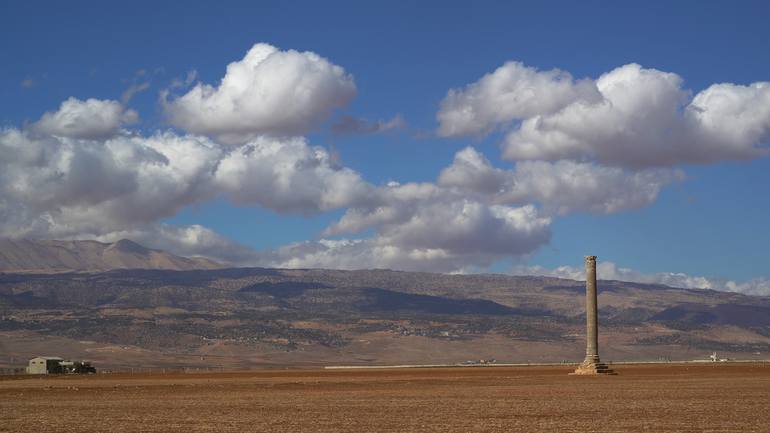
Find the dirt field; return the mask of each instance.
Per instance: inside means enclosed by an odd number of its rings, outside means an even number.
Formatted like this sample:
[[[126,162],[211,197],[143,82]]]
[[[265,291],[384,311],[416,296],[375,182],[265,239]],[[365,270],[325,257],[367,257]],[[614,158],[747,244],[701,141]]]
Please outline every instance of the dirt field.
[[[569,367],[501,367],[342,371],[334,370],[268,370],[233,373],[156,375],[99,375],[87,377],[3,378],[0,382],[0,432],[233,432],[237,431],[340,432],[398,431],[407,432],[614,431],[770,432],[770,364],[720,364],[712,365],[681,365],[615,366],[618,377],[568,377]]]

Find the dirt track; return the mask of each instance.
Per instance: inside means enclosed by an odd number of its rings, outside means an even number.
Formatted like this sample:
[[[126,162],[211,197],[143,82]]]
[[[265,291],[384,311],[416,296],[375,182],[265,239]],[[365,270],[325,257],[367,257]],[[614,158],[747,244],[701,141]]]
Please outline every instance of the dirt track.
[[[128,432],[313,431],[342,432],[393,431],[469,432],[540,431],[653,431],[770,432],[770,364],[716,365],[616,366],[619,377],[567,377],[568,368],[548,367],[328,371],[318,370],[269,370],[238,373],[155,375],[100,375],[88,377],[55,377],[0,380],[0,431],[73,432]]]

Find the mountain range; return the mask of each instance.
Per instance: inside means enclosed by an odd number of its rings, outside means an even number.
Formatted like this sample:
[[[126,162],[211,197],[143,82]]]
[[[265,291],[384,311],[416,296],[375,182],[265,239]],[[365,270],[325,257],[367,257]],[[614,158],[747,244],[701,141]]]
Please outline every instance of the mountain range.
[[[38,354],[92,360],[97,366],[135,368],[186,366],[235,368],[271,365],[385,364],[396,363],[451,363],[493,358],[501,362],[544,362],[581,361],[584,351],[584,282],[557,278],[492,274],[454,275],[384,270],[358,270],[225,268],[206,260],[181,258],[124,240],[114,244],[50,242],[5,242],[0,253],[5,271],[0,272],[0,366],[17,365]],[[683,289],[659,285],[599,280],[600,350],[603,360],[674,360],[703,359],[714,351],[731,358],[770,358],[770,298],[707,290]]]

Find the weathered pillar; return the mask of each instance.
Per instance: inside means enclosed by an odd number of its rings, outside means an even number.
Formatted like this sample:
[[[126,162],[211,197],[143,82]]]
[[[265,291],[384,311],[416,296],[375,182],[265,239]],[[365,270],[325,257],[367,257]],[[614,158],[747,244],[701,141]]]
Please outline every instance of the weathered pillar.
[[[585,362],[599,362],[598,349],[598,319],[597,296],[596,269],[596,256],[585,256],[586,285],[586,318],[587,322],[586,333],[586,355]]]
[[[586,356],[584,360],[576,370],[570,374],[579,375],[616,374],[605,364],[600,362],[598,351],[598,300],[596,274],[596,256],[585,256],[586,283]]]

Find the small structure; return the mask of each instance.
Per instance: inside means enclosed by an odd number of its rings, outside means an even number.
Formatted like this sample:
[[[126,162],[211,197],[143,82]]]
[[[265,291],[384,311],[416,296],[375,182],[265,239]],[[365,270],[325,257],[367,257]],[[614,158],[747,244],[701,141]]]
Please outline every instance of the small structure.
[[[71,361],[58,357],[43,356],[34,358],[29,361],[28,366],[26,370],[27,374],[82,374],[95,373],[96,369],[92,366],[90,362],[84,361]]]
[[[586,318],[587,322],[586,343],[586,356],[584,360],[576,370],[571,375],[596,375],[598,374],[611,375],[617,374],[605,364],[601,362],[598,353],[598,319],[597,296],[596,267],[596,256],[585,256],[586,282]]]
[[[40,357],[33,358],[28,362],[27,374],[53,374],[62,373],[60,363],[65,360],[59,357],[42,356]]]

